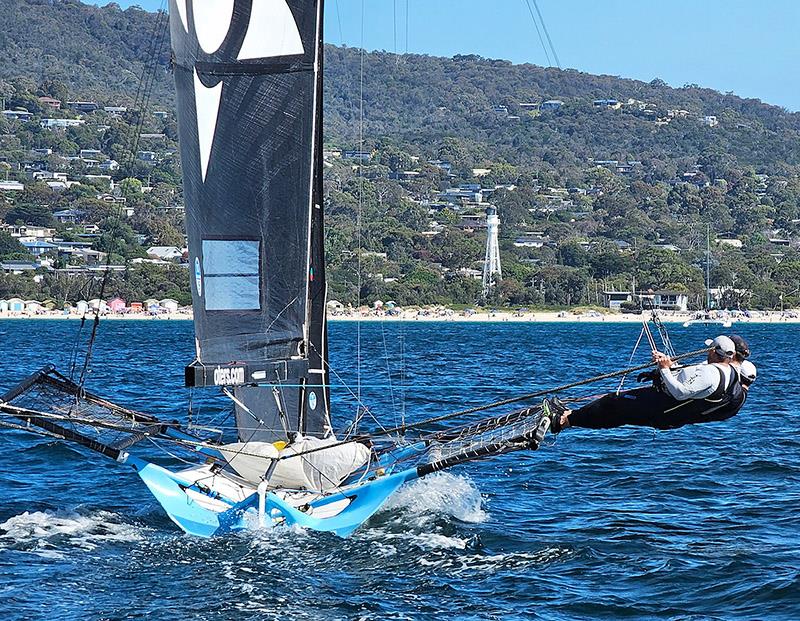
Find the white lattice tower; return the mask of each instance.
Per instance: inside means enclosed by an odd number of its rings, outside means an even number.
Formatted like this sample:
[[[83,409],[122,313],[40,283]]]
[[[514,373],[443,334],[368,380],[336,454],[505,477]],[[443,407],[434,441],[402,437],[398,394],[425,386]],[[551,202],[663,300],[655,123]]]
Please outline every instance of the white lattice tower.
[[[483,273],[483,296],[487,298],[496,278],[498,279],[502,277],[498,240],[499,226],[499,218],[497,214],[497,208],[491,205],[486,208],[487,224],[487,238],[486,249]]]

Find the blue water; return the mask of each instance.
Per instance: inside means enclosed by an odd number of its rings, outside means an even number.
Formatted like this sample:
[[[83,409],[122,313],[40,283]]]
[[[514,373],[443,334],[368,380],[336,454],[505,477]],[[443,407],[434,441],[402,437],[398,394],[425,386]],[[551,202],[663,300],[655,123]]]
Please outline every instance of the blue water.
[[[800,448],[797,375],[798,327],[747,325],[737,330],[749,339],[760,374],[744,411],[729,421],[664,432],[629,428],[611,431],[568,430],[536,453],[518,453],[437,475],[402,489],[389,505],[349,539],[282,528],[203,541],[181,535],[159,509],[133,471],[76,449],[13,431],[2,432],[0,458],[0,616],[1,620],[232,619],[800,619]],[[361,326],[362,366],[361,398],[384,424],[413,420],[626,366],[638,327],[607,324],[492,324],[372,323]],[[183,365],[193,356],[190,322],[103,322],[88,386],[143,411],[173,417],[185,416],[188,394],[181,388]],[[67,366],[77,326],[75,322],[13,320],[0,322],[0,385],[7,387],[49,361]],[[355,356],[359,335],[355,323],[331,325],[331,364],[355,395],[359,393]],[[672,335],[678,351],[698,349],[706,335],[704,328],[675,328]],[[334,414],[340,422],[352,417],[356,407],[346,388],[336,388]],[[201,416],[215,417],[227,404],[208,396],[194,403]]]

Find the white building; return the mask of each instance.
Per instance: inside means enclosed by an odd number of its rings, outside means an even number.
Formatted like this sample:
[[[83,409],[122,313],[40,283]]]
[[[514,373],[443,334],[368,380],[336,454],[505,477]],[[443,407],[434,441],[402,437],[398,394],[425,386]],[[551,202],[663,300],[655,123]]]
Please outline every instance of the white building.
[[[499,233],[499,220],[496,207],[490,205],[486,207],[487,239],[483,273],[483,296],[487,297],[496,279],[502,278],[502,271],[500,262],[499,245],[498,239]]]
[[[620,310],[623,303],[630,302],[632,301],[633,297],[630,292],[622,291],[603,291],[604,305],[610,309],[615,310]]]
[[[45,129],[65,129],[69,127],[74,127],[79,126],[85,123],[85,120],[75,119],[63,119],[45,118],[40,121],[41,127]]]

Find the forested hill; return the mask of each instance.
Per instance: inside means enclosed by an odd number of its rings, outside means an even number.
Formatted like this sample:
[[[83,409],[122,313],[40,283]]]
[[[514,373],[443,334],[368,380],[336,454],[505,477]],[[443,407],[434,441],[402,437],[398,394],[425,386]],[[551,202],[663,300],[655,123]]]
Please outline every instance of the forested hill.
[[[469,159],[504,160],[514,164],[528,163],[534,158],[562,166],[594,159],[692,158],[709,151],[735,156],[739,164],[762,168],[782,162],[800,164],[800,115],[764,103],[693,86],[674,90],[657,80],[650,83],[487,59],[463,55],[450,59],[416,55],[397,56],[386,53],[369,53],[364,57],[364,97],[365,135],[368,142],[390,140],[415,145],[423,156],[434,156],[444,136],[461,140]],[[155,63],[153,104],[162,107],[172,104],[172,81],[168,71],[169,55],[167,36],[161,37],[158,15],[135,8],[122,10],[115,4],[100,8],[72,0],[4,0],[0,42],[0,79],[39,90],[58,99],[96,99],[125,106],[134,100],[145,63]],[[326,138],[329,143],[354,143],[357,135],[360,51],[328,46],[326,53]],[[533,115],[520,108],[520,104],[541,102],[552,98],[565,102],[559,111]],[[594,99],[636,100],[617,111],[592,107]],[[709,129],[696,121],[704,116],[716,116],[720,126]],[[684,111],[686,116],[670,117],[669,110]],[[493,110],[505,105],[507,114]]]
[[[691,307],[706,305],[704,271],[708,264],[718,306],[769,308],[800,304],[800,113],[695,86],[673,89],[657,79],[650,83],[469,56],[449,58],[392,54],[329,46],[325,55],[325,197],[327,272],[332,297],[343,302],[393,300],[403,305],[440,303],[563,306],[604,303],[602,292],[640,289],[630,302],[650,290],[687,294]],[[106,255],[119,269],[109,287],[126,299],[175,297],[188,302],[181,176],[165,16],[111,5],[101,8],[70,0],[2,0],[0,35],[0,97],[6,105],[0,123],[0,260],[27,260],[29,273],[0,273],[0,297],[70,299],[59,270],[91,274],[90,261]],[[482,288],[488,202],[498,210],[502,278]],[[49,245],[17,240],[29,235],[37,226]],[[714,246],[711,260],[704,257],[707,238]],[[111,205],[124,204],[125,222]]]
[[[155,56],[159,71],[155,72],[154,95],[160,104],[172,97],[172,77],[168,74],[169,52],[168,32],[162,39],[160,49],[156,50],[160,32],[158,15],[136,8],[123,11],[115,4],[101,8],[84,4],[76,0],[3,0],[0,27],[0,79],[11,80],[20,79],[47,87],[48,95],[61,99],[134,99],[145,62],[150,65]]]
[[[436,142],[446,135],[477,143],[472,147],[490,160],[500,156],[517,165],[530,161],[531,156],[562,164],[588,159],[623,159],[694,157],[708,150],[737,156],[740,164],[761,167],[778,162],[800,163],[800,115],[761,102],[694,86],[675,89],[658,80],[649,83],[610,76],[603,76],[469,56],[457,56],[451,59],[414,55],[400,57],[386,53],[373,53],[365,55],[364,84],[365,136],[372,137],[387,135],[424,145]],[[358,108],[359,50],[329,47],[326,54],[326,98],[327,126],[333,135],[355,137]],[[564,101],[559,111],[534,115],[519,106],[552,99]],[[616,111],[591,105],[597,99],[616,100],[624,105]],[[697,121],[705,116],[716,116],[719,127],[707,128]],[[508,115],[495,111],[505,105]]]

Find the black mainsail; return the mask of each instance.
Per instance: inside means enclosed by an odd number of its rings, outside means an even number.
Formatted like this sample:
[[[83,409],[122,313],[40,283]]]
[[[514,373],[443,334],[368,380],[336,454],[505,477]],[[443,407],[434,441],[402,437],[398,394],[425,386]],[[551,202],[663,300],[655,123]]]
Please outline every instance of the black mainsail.
[[[171,29],[192,286],[197,359],[186,369],[187,386],[231,386],[241,441],[285,438],[287,430],[322,436],[330,432],[327,369],[321,167],[321,127],[322,0],[171,0]]]

